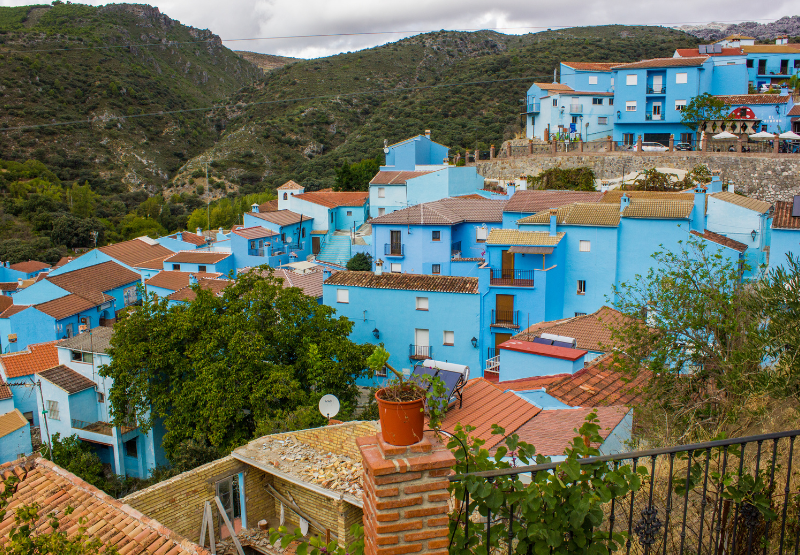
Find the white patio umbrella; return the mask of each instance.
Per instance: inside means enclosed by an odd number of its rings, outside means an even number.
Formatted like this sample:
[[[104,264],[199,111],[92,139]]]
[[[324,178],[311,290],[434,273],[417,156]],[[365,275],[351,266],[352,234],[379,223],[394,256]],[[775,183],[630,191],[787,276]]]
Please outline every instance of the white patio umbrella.
[[[797,134],[791,131],[787,131],[779,135],[780,140],[781,139],[796,140],[800,140],[800,135]]]
[[[775,135],[765,131],[761,131],[761,132],[756,133],[749,136],[750,139],[763,140],[774,139]]]
[[[716,140],[726,140],[737,139],[739,138],[735,135],[726,131],[724,131],[720,133],[712,136],[714,137],[711,137]]]

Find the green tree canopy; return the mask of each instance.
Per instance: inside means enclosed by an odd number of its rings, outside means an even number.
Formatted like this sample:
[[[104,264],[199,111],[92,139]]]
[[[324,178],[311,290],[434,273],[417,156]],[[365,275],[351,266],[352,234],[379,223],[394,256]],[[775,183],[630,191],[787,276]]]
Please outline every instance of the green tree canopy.
[[[97,245],[101,245],[104,237],[105,227],[101,221],[96,218],[79,218],[70,214],[64,214],[53,221],[53,228],[50,235],[52,242],[56,245],[63,245],[69,248],[87,247],[91,247],[95,246],[95,239],[93,233],[97,233]]]
[[[369,182],[375,176],[379,170],[379,163],[374,159],[365,159],[358,162],[350,164],[343,162],[342,166],[335,169],[336,173],[335,182],[333,188],[336,191],[367,191],[369,188]]]
[[[161,418],[166,429],[163,444],[170,459],[177,458],[181,442],[192,439],[226,451],[260,434],[323,423],[316,405],[323,394],[334,393],[342,402],[342,413],[346,418],[355,408],[358,390],[354,381],[368,372],[366,361],[374,346],[356,344],[347,339],[353,324],[344,317],[336,318],[334,310],[303,294],[298,288],[283,288],[279,280],[263,269],[243,274],[219,296],[195,286],[197,297],[193,302],[169,307],[166,300],[149,295],[138,308],[116,323],[110,354],[113,361],[100,371],[115,382],[109,398],[116,423],[123,423],[131,412],[145,431]]]
[[[372,257],[369,253],[359,252],[354,255],[346,264],[347,269],[353,271],[372,271]]]
[[[588,167],[569,168],[565,169],[556,167],[546,170],[535,176],[529,176],[528,181],[534,188],[541,189],[573,190],[584,191],[595,191],[595,175],[592,169]]]
[[[81,186],[74,182],[69,193],[72,213],[81,218],[87,218],[93,215],[98,195],[92,191],[88,181]]]
[[[721,100],[708,93],[704,93],[701,95],[695,96],[684,108],[681,113],[681,123],[693,131],[696,132],[700,124],[704,122],[727,119],[731,108]]]

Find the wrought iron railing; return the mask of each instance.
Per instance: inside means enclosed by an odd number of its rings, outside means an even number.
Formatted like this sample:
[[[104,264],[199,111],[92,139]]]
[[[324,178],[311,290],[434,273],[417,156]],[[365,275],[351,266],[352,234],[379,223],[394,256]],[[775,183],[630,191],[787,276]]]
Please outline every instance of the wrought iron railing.
[[[641,555],[752,555],[796,555],[800,546],[800,475],[794,467],[796,442],[800,429],[749,437],[579,459],[578,463],[592,473],[592,482],[600,485],[604,468],[615,471],[626,465],[640,470],[643,485],[637,490],[615,497],[613,490],[603,487],[609,498],[603,505],[603,517],[594,529],[607,535],[622,532],[626,538],[616,552]],[[449,476],[451,483],[460,482],[470,487],[459,487],[457,527],[463,530],[475,553],[534,553],[531,548],[519,550],[519,529],[527,529],[524,515],[530,512],[505,502],[487,514],[477,514],[477,505],[469,495],[484,483],[495,488],[502,484],[505,499],[540,473],[551,473],[558,468],[559,462]],[[562,472],[558,475],[568,485],[579,481]],[[584,550],[562,545],[559,552],[580,552]],[[602,551],[615,552],[609,543]]]
[[[416,360],[424,360],[432,357],[432,350],[430,346],[417,345],[411,344],[409,351],[409,358]]]
[[[493,310],[491,312],[491,325],[495,327],[518,328],[519,326],[519,312],[521,311],[515,310],[510,311],[508,310]]]
[[[570,113],[577,113],[579,114],[583,112],[583,106],[580,104],[570,104],[570,110],[569,108]]]
[[[484,373],[485,377],[494,378],[499,378],[499,370],[500,360],[499,349],[495,348],[488,348],[487,353],[487,358]]]
[[[91,422],[83,421],[75,419],[71,419],[71,427],[73,428],[108,436],[112,436],[113,434],[111,424],[101,421]]]
[[[523,287],[534,287],[534,270],[499,269],[491,268],[490,285],[512,286]]]
[[[404,245],[401,243],[385,243],[384,254],[387,256],[396,256],[400,257],[404,256]]]
[[[666,92],[666,87],[665,85],[662,85],[658,86],[651,86],[647,87],[647,94],[665,94]]]

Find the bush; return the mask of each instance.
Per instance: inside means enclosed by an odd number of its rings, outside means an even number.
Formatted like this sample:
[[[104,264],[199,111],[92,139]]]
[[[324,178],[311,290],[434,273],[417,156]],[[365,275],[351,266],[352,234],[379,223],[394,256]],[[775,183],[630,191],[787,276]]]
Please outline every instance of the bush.
[[[201,184],[198,184],[196,187],[196,191],[197,195],[203,195],[205,191],[205,187]]]
[[[371,255],[363,252],[359,252],[352,257],[347,263],[346,266],[347,270],[354,271],[372,271],[372,259]]]
[[[596,191],[595,182],[596,178],[592,169],[588,167],[579,167],[570,169],[552,168],[544,171],[538,175],[528,177],[528,183],[537,189],[563,190]]]

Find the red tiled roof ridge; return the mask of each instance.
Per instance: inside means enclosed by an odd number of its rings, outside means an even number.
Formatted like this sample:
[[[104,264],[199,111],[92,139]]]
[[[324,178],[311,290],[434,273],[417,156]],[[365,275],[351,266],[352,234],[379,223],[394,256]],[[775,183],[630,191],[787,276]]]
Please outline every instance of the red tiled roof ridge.
[[[777,201],[775,204],[775,208],[773,214],[772,229],[800,229],[800,217],[792,216],[793,208],[793,202],[783,201]]]
[[[761,94],[754,93],[750,94],[728,95],[715,95],[715,98],[729,105],[748,104],[781,104],[788,103],[791,98],[791,95],[769,94]]]
[[[735,250],[741,253],[745,252],[748,248],[746,244],[705,229],[703,233],[691,229],[691,234],[721,245]]]
[[[348,207],[350,206],[355,207],[362,206],[367,202],[369,195],[369,191],[344,191],[340,192],[330,191],[312,191],[293,196],[295,198],[323,206],[330,208],[334,208],[342,206]]]
[[[560,62],[564,65],[573,69],[580,70],[609,71],[611,68],[620,64],[620,62]]]
[[[391,273],[387,272],[378,275],[370,271],[352,271],[344,270],[334,274],[325,281],[325,285],[363,287],[367,288],[456,293],[463,294],[478,294],[478,278],[474,277],[450,276],[419,274]]]
[[[50,265],[36,260],[27,260],[29,261],[20,262],[13,264],[9,266],[10,269],[20,271],[26,273],[30,273],[41,270],[50,268]]]

